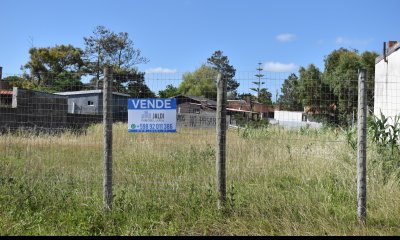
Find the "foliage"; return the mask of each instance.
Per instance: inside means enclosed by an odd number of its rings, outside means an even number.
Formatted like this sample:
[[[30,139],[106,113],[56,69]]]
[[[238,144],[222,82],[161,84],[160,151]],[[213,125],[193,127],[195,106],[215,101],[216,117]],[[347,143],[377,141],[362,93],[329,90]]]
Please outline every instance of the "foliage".
[[[114,76],[115,86],[119,92],[128,94],[134,98],[154,98],[155,96],[154,92],[152,92],[145,82],[145,72],[139,72],[137,69],[133,68],[131,69],[125,69],[115,72]]]
[[[346,128],[343,130],[347,143],[354,151],[357,150],[357,127],[355,126],[350,126]]]
[[[357,113],[358,83],[358,73],[359,69],[366,69],[369,76],[375,76],[374,75],[375,60],[378,54],[374,52],[365,52],[360,55],[357,50],[350,50],[342,48],[334,51],[325,58],[325,65],[324,78],[325,82],[329,87],[331,89],[334,96],[332,99],[336,104],[338,108],[337,116],[341,125],[343,126],[348,125],[351,121],[352,115]],[[373,106],[374,86],[374,81],[373,77],[369,77],[367,80],[368,90],[367,94],[369,105],[372,109]]]
[[[83,52],[82,50],[71,45],[56,45],[55,47],[39,48],[32,48],[29,50],[30,58],[29,62],[24,65],[23,69],[29,70],[30,74],[25,76],[26,79],[35,83],[39,87],[48,87],[51,89],[62,91],[67,90],[68,86],[74,85],[81,80],[80,79],[85,64],[83,60]]]
[[[222,51],[218,50],[219,51],[215,51],[213,55],[209,58],[207,60],[208,65],[212,67],[213,69],[222,74],[222,77],[226,78],[227,82],[227,92],[235,92],[239,86],[240,85],[234,78],[236,73],[236,69],[231,65],[229,64],[229,60],[227,56],[224,56]]]
[[[367,95],[369,107],[373,109],[374,85],[374,77],[375,60],[378,55],[377,53],[367,51],[359,54],[357,50],[350,50],[343,48],[331,52],[324,60],[325,64],[323,74],[313,63],[306,68],[301,67],[299,71],[299,78],[293,74],[287,78],[282,86],[282,94],[279,99],[278,103],[284,108],[290,110],[300,109],[305,106],[307,112],[317,115],[327,123],[332,124],[337,124],[344,128],[351,124],[353,116],[357,114],[358,82],[358,69],[367,69],[368,75],[367,83],[368,87]]]
[[[301,100],[301,104],[307,108],[307,112],[312,114],[319,115],[327,115],[330,111],[329,106],[332,99],[332,95],[329,88],[323,81],[322,73],[320,71],[315,65],[311,64],[306,68],[301,67],[299,71],[300,75],[298,86],[298,95]]]
[[[127,133],[124,123],[112,126],[115,135],[113,147],[113,189],[114,199],[112,212],[103,214],[102,187],[103,182],[102,148],[103,129],[101,124],[89,127],[86,135],[63,134],[59,136],[0,135],[0,235],[58,235],[120,236],[163,235],[183,236],[188,235],[389,235],[400,235],[398,199],[400,195],[400,183],[388,176],[388,184],[381,184],[376,166],[368,162],[368,186],[370,190],[368,197],[368,225],[361,228],[357,222],[356,193],[354,153],[331,132],[321,132],[317,135],[311,134],[299,135],[297,131],[291,131],[273,126],[262,129],[248,129],[245,136],[243,128],[238,135],[235,130],[228,129],[227,154],[227,186],[228,214],[223,214],[216,208],[217,190],[215,179],[215,150],[213,146],[215,135],[208,131],[182,128],[179,134],[154,133],[155,135]],[[369,154],[374,155],[374,149],[368,148]]]
[[[84,89],[84,85],[81,81],[82,75],[88,74],[94,76],[90,84],[97,88],[101,88],[103,70],[106,65],[111,66],[114,74],[114,86],[117,91],[130,94],[133,96],[143,96],[154,97],[155,95],[144,82],[144,73],[140,72],[135,67],[136,64],[147,63],[148,59],[142,56],[140,50],[134,48],[134,44],[126,32],[115,33],[103,26],[99,26],[95,28],[92,36],[84,37],[85,45],[85,51],[70,45],[56,45],[55,47],[39,48],[31,48],[29,52],[31,56],[29,62],[23,66],[23,70],[30,70],[24,76],[24,78],[13,78],[11,83],[15,86],[51,92],[62,91],[76,91]]]
[[[299,85],[299,81],[298,77],[294,74],[291,74],[284,82],[281,89],[282,95],[279,96],[278,103],[284,110],[292,111],[296,111],[303,110],[303,106],[300,100],[299,94],[299,90],[298,85]]]
[[[168,84],[164,90],[160,90],[158,95],[159,95],[160,98],[169,98],[174,96],[179,95],[179,91],[177,87],[175,87],[171,84],[169,84],[169,86]]]
[[[273,104],[272,99],[272,93],[267,90],[269,89],[265,88],[261,88],[263,89],[260,89],[260,93],[258,98],[258,102],[268,105],[272,105]]]
[[[10,76],[5,78],[2,80],[9,82],[11,87],[16,87],[28,89],[33,89],[37,88],[37,84],[35,82],[31,81],[29,81],[25,78],[17,76]]]
[[[100,81],[103,71],[105,65],[113,66],[115,72],[121,69],[129,70],[137,64],[147,63],[148,59],[142,56],[140,50],[134,48],[134,43],[129,37],[128,33],[124,32],[116,33],[103,26],[97,26],[94,30],[92,35],[88,37],[84,37],[85,47],[85,58],[88,63],[87,72],[96,77],[97,81]],[[97,82],[97,86],[99,86],[99,82]]]
[[[263,70],[261,66],[261,63],[259,63],[259,67],[257,68],[258,72],[259,73],[254,76],[258,78],[258,81],[252,83],[256,86],[253,88],[251,88],[249,89],[257,93],[257,101],[263,103],[268,104],[272,104],[272,99],[271,101],[272,95],[267,89],[262,87],[263,83],[264,84],[266,83],[261,81],[263,80],[260,80],[265,76],[260,72]]]
[[[218,73],[216,70],[206,65],[202,65],[201,67],[192,73],[185,73],[183,76],[183,80],[178,88],[178,92],[184,94],[194,96],[200,96],[205,97],[211,99],[216,99],[217,95],[217,91],[216,80]]]
[[[376,144],[378,155],[379,153],[379,160],[374,161],[375,163],[380,164],[382,171],[383,179],[386,184],[391,174],[398,172],[397,177],[400,178],[400,151],[399,147],[400,139],[400,116],[395,116],[394,118],[390,117],[386,117],[382,112],[379,117],[372,115],[368,120],[369,130],[369,134],[372,140],[372,142]]]
[[[392,155],[395,150],[399,150],[400,136],[400,116],[390,117],[386,117],[381,111],[380,117],[373,115],[369,120],[369,131],[372,137],[372,141],[377,144],[381,148],[390,148]]]

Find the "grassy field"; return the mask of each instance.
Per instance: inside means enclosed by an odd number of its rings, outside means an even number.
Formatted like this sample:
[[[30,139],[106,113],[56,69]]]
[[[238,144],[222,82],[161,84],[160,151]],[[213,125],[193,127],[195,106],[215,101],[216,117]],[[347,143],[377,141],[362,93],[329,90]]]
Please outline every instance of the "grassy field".
[[[348,145],[345,134],[338,130],[311,130],[289,131],[274,127],[263,130],[230,130],[228,134],[228,158],[227,167],[228,207],[223,213],[216,210],[215,155],[214,146],[216,138],[213,130],[199,130],[181,129],[177,134],[140,134],[128,133],[125,124],[115,124],[113,149],[114,199],[112,213],[104,214],[102,208],[103,143],[101,125],[90,127],[86,135],[65,134],[61,136],[7,135],[0,136],[0,235],[400,235],[400,189],[396,171],[383,173],[381,156],[371,144],[368,150],[368,195],[367,226],[361,227],[357,225],[356,172],[356,151]]]

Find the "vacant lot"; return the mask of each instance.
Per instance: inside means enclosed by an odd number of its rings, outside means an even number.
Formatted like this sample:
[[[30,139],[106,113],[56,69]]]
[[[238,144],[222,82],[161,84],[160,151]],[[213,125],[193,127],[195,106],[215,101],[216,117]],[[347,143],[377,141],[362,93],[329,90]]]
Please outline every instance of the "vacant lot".
[[[348,145],[345,134],[339,130],[326,129],[320,130],[301,129],[289,131],[274,127],[261,130],[230,130],[228,134],[228,207],[223,213],[216,211],[215,156],[214,145],[216,138],[212,130],[199,130],[181,129],[175,134],[161,134],[157,133],[139,134],[128,133],[126,124],[115,124],[114,129],[114,195],[113,212],[107,215],[102,212],[102,177],[103,173],[102,136],[102,125],[90,127],[85,135],[66,134],[59,136],[20,134],[0,135],[0,235],[400,235],[400,189],[396,171],[383,173],[382,161],[374,146],[370,145],[368,151],[368,215],[367,226],[362,228],[357,225],[356,176],[356,152]]]

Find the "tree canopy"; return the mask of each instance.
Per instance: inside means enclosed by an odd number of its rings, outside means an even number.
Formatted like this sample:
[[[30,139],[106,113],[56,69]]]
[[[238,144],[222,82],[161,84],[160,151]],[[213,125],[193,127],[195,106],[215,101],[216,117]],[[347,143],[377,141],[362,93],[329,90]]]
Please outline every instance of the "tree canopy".
[[[169,98],[175,96],[179,94],[179,91],[177,87],[175,87],[171,84],[169,84],[169,86],[168,84],[164,90],[160,90],[159,93],[159,97],[162,98]]]
[[[200,96],[205,97],[211,99],[216,99],[217,93],[216,79],[218,74],[217,70],[211,67],[206,65],[202,65],[201,67],[192,73],[187,73],[183,75],[183,80],[178,89],[178,92],[183,94],[195,96]]]
[[[102,80],[103,70],[105,66],[111,66],[114,74],[114,86],[118,91],[135,95],[156,96],[145,83],[144,78],[145,73],[138,71],[136,65],[142,63],[147,63],[148,59],[142,56],[139,49],[134,48],[134,43],[129,37],[128,33],[124,32],[116,33],[103,26],[97,26],[94,30],[92,35],[84,38],[85,50],[69,45],[57,45],[53,47],[33,48],[29,50],[30,58],[28,62],[21,68],[26,71],[22,79],[13,78],[13,84],[33,89],[37,89],[51,92],[58,91],[75,91],[80,90],[91,85],[99,88]],[[82,82],[82,75],[90,75],[94,77],[86,87]]]
[[[324,76],[325,82],[331,89],[335,97],[335,102],[338,108],[339,113],[338,117],[341,124],[347,124],[351,121],[353,116],[357,113],[358,87],[358,73],[359,69],[366,69],[368,73],[369,77],[367,82],[368,86],[368,100],[370,107],[373,107],[374,85],[374,80],[375,60],[378,55],[377,53],[367,51],[361,54],[359,54],[357,50],[350,50],[342,48],[334,51],[325,58],[325,67]]]
[[[219,50],[214,52],[212,56],[207,59],[207,61],[208,65],[212,67],[213,69],[222,74],[222,77],[226,78],[227,82],[227,91],[231,93],[232,95],[232,92],[236,92],[237,88],[241,85],[234,79],[236,73],[236,69],[231,65],[228,63],[230,63],[228,57],[224,55],[222,51]]]
[[[139,49],[135,49],[133,41],[129,38],[129,34],[125,32],[116,33],[103,26],[97,26],[94,30],[92,35],[88,37],[84,37],[85,50],[84,55],[87,62],[87,72],[95,77],[96,83],[96,87],[99,87],[99,82],[101,78],[105,64],[106,65],[112,66],[115,72],[132,71],[132,69],[135,65],[148,62],[149,60],[141,55],[141,51]]]
[[[296,111],[303,110],[303,106],[301,102],[301,100],[299,96],[299,81],[298,77],[294,74],[292,74],[286,79],[285,79],[281,89],[282,94],[280,95],[278,100],[277,103],[285,110],[292,111]]]
[[[299,79],[293,73],[289,78],[285,80],[282,86],[282,94],[278,101],[285,109],[290,110],[299,109],[302,105],[309,112],[319,115],[325,115],[325,117],[329,117],[329,121],[344,126],[351,123],[353,116],[357,114],[358,84],[358,71],[363,68],[368,70],[368,100],[370,107],[373,107],[374,85],[374,79],[375,59],[379,54],[367,51],[361,54],[356,50],[352,50],[341,48],[331,52],[324,60],[324,70],[322,73],[315,65],[311,64],[306,68],[301,67],[299,71]]]
[[[56,45],[55,47],[39,48],[33,48],[29,49],[30,59],[22,68],[30,71],[30,75],[25,74],[25,77],[29,80],[33,81],[38,87],[45,87],[56,90],[61,91],[74,87],[79,89],[81,86],[80,78],[83,73],[82,70],[86,64],[82,58],[83,56],[83,51],[79,48],[74,47],[71,45]]]

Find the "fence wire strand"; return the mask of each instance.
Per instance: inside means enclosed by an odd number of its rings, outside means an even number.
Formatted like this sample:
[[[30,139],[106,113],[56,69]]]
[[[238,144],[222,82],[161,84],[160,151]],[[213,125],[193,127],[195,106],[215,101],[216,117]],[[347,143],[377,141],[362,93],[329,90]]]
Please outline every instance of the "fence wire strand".
[[[272,209],[293,219],[302,218],[302,214],[327,212],[331,211],[335,218],[344,212],[330,207],[332,202],[354,203],[356,198],[356,186],[351,185],[355,180],[357,108],[357,74],[351,74],[346,78],[337,78],[333,76],[311,75],[299,76],[281,73],[262,72],[262,78],[256,77],[257,72],[237,72],[235,79],[239,84],[237,91],[228,92],[227,111],[227,151],[228,201],[239,216],[259,202],[265,205],[250,209],[265,217],[272,217],[267,212]],[[191,201],[203,208],[211,207],[210,201],[216,198],[215,188],[216,96],[215,76],[207,76],[200,79],[186,74],[146,74],[144,78],[114,75],[112,108],[113,122],[113,175],[115,190],[114,206],[118,209],[140,212],[144,204],[150,204],[157,211],[163,212],[169,207]],[[93,81],[73,86],[36,85],[33,79],[31,83],[22,83],[16,78],[0,90],[0,179],[3,187],[18,180],[22,191],[50,192],[55,198],[69,201],[66,195],[75,194],[85,204],[90,204],[90,198],[101,195],[103,142],[102,87],[96,87]],[[156,98],[177,98],[177,133],[128,133],[128,98]],[[368,97],[369,117],[382,113],[391,120],[387,124],[395,123],[395,117],[400,113],[399,76],[368,77]],[[370,144],[375,139],[379,144],[368,147],[371,191],[371,205],[376,206],[385,197],[385,207],[392,207],[395,215],[399,216],[400,207],[386,196],[390,191],[384,183],[393,182],[396,174],[387,163],[381,161],[383,140],[385,131],[369,138]],[[15,191],[1,189],[3,195],[12,201]],[[389,153],[383,154],[395,164]],[[373,216],[377,216],[382,213],[377,209]],[[307,206],[301,201],[313,203]],[[399,141],[397,134],[393,141]]]

